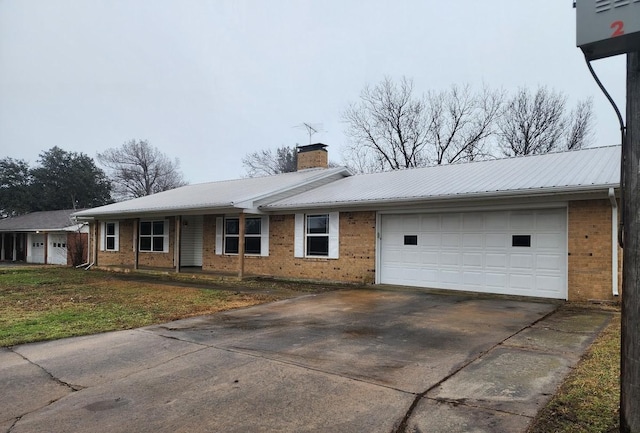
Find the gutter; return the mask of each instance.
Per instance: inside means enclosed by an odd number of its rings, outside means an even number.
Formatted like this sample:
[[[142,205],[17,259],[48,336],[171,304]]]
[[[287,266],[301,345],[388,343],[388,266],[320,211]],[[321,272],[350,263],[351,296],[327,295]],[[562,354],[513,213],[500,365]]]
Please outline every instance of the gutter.
[[[612,208],[612,216],[611,220],[612,226],[612,238],[611,242],[612,248],[611,255],[612,259],[611,263],[612,277],[612,292],[613,296],[619,296],[618,283],[618,229],[619,231],[618,222],[618,207],[615,195],[614,188],[609,188],[608,195]]]

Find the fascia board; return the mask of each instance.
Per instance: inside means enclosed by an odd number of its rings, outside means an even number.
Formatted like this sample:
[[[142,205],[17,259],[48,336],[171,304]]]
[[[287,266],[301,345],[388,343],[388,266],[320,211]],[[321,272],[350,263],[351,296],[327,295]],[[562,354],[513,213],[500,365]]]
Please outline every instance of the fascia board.
[[[518,191],[488,192],[444,196],[414,197],[379,200],[330,202],[323,202],[304,204],[295,204],[284,206],[266,206],[262,209],[269,212],[298,211],[308,209],[336,209],[340,208],[375,209],[397,206],[410,206],[429,205],[433,203],[450,203],[496,199],[503,200],[511,198],[518,199],[535,199],[556,196],[565,200],[567,196],[586,194],[603,194],[606,199],[609,188],[618,188],[619,184],[609,184],[605,185],[583,187],[543,188]]]

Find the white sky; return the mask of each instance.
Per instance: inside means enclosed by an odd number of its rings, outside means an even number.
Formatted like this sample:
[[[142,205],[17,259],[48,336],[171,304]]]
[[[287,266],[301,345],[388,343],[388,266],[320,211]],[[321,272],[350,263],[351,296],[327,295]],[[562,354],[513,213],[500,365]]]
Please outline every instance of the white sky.
[[[147,139],[170,157],[179,157],[185,178],[192,183],[242,177],[245,173],[241,160],[244,155],[257,150],[310,143],[302,123],[322,124],[323,132],[316,134],[311,141],[329,144],[330,160],[340,163],[345,136],[340,114],[350,102],[355,102],[365,83],[376,84],[386,76],[412,78],[418,93],[467,83],[477,90],[484,84],[511,92],[522,85],[534,89],[543,84],[568,95],[570,108],[580,99],[593,96],[596,116],[596,145],[619,144],[619,127],[613,111],[589,74],[579,49],[575,47],[575,11],[570,0],[465,0],[455,1],[409,0],[0,0],[0,156],[24,159],[35,165],[39,153],[56,145],[67,151],[81,151],[95,158],[96,154],[134,138]],[[625,97],[625,56],[595,61],[594,67],[624,113]]]

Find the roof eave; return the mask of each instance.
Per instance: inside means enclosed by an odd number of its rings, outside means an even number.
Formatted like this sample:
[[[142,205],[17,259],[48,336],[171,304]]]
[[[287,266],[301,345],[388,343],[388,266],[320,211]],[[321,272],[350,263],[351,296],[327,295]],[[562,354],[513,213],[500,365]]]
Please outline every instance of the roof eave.
[[[261,209],[269,212],[303,210],[307,209],[348,208],[361,208],[384,207],[426,204],[440,202],[451,202],[477,200],[519,198],[528,197],[537,198],[553,196],[595,193],[608,193],[609,188],[618,189],[619,183],[583,186],[559,187],[552,187],[535,189],[479,192],[462,194],[421,197],[413,197],[357,201],[327,202],[320,202],[301,205],[297,204],[282,206],[265,206]]]

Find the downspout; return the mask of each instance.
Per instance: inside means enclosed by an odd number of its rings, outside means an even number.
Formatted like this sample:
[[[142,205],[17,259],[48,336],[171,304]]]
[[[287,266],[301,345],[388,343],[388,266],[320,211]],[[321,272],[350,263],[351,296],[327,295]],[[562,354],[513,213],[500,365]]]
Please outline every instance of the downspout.
[[[612,274],[612,292],[613,296],[619,296],[618,283],[618,212],[618,207],[615,195],[614,188],[609,188],[608,193],[612,208],[612,216],[611,220],[612,224],[612,239],[611,243],[612,247],[612,260],[611,264]]]

